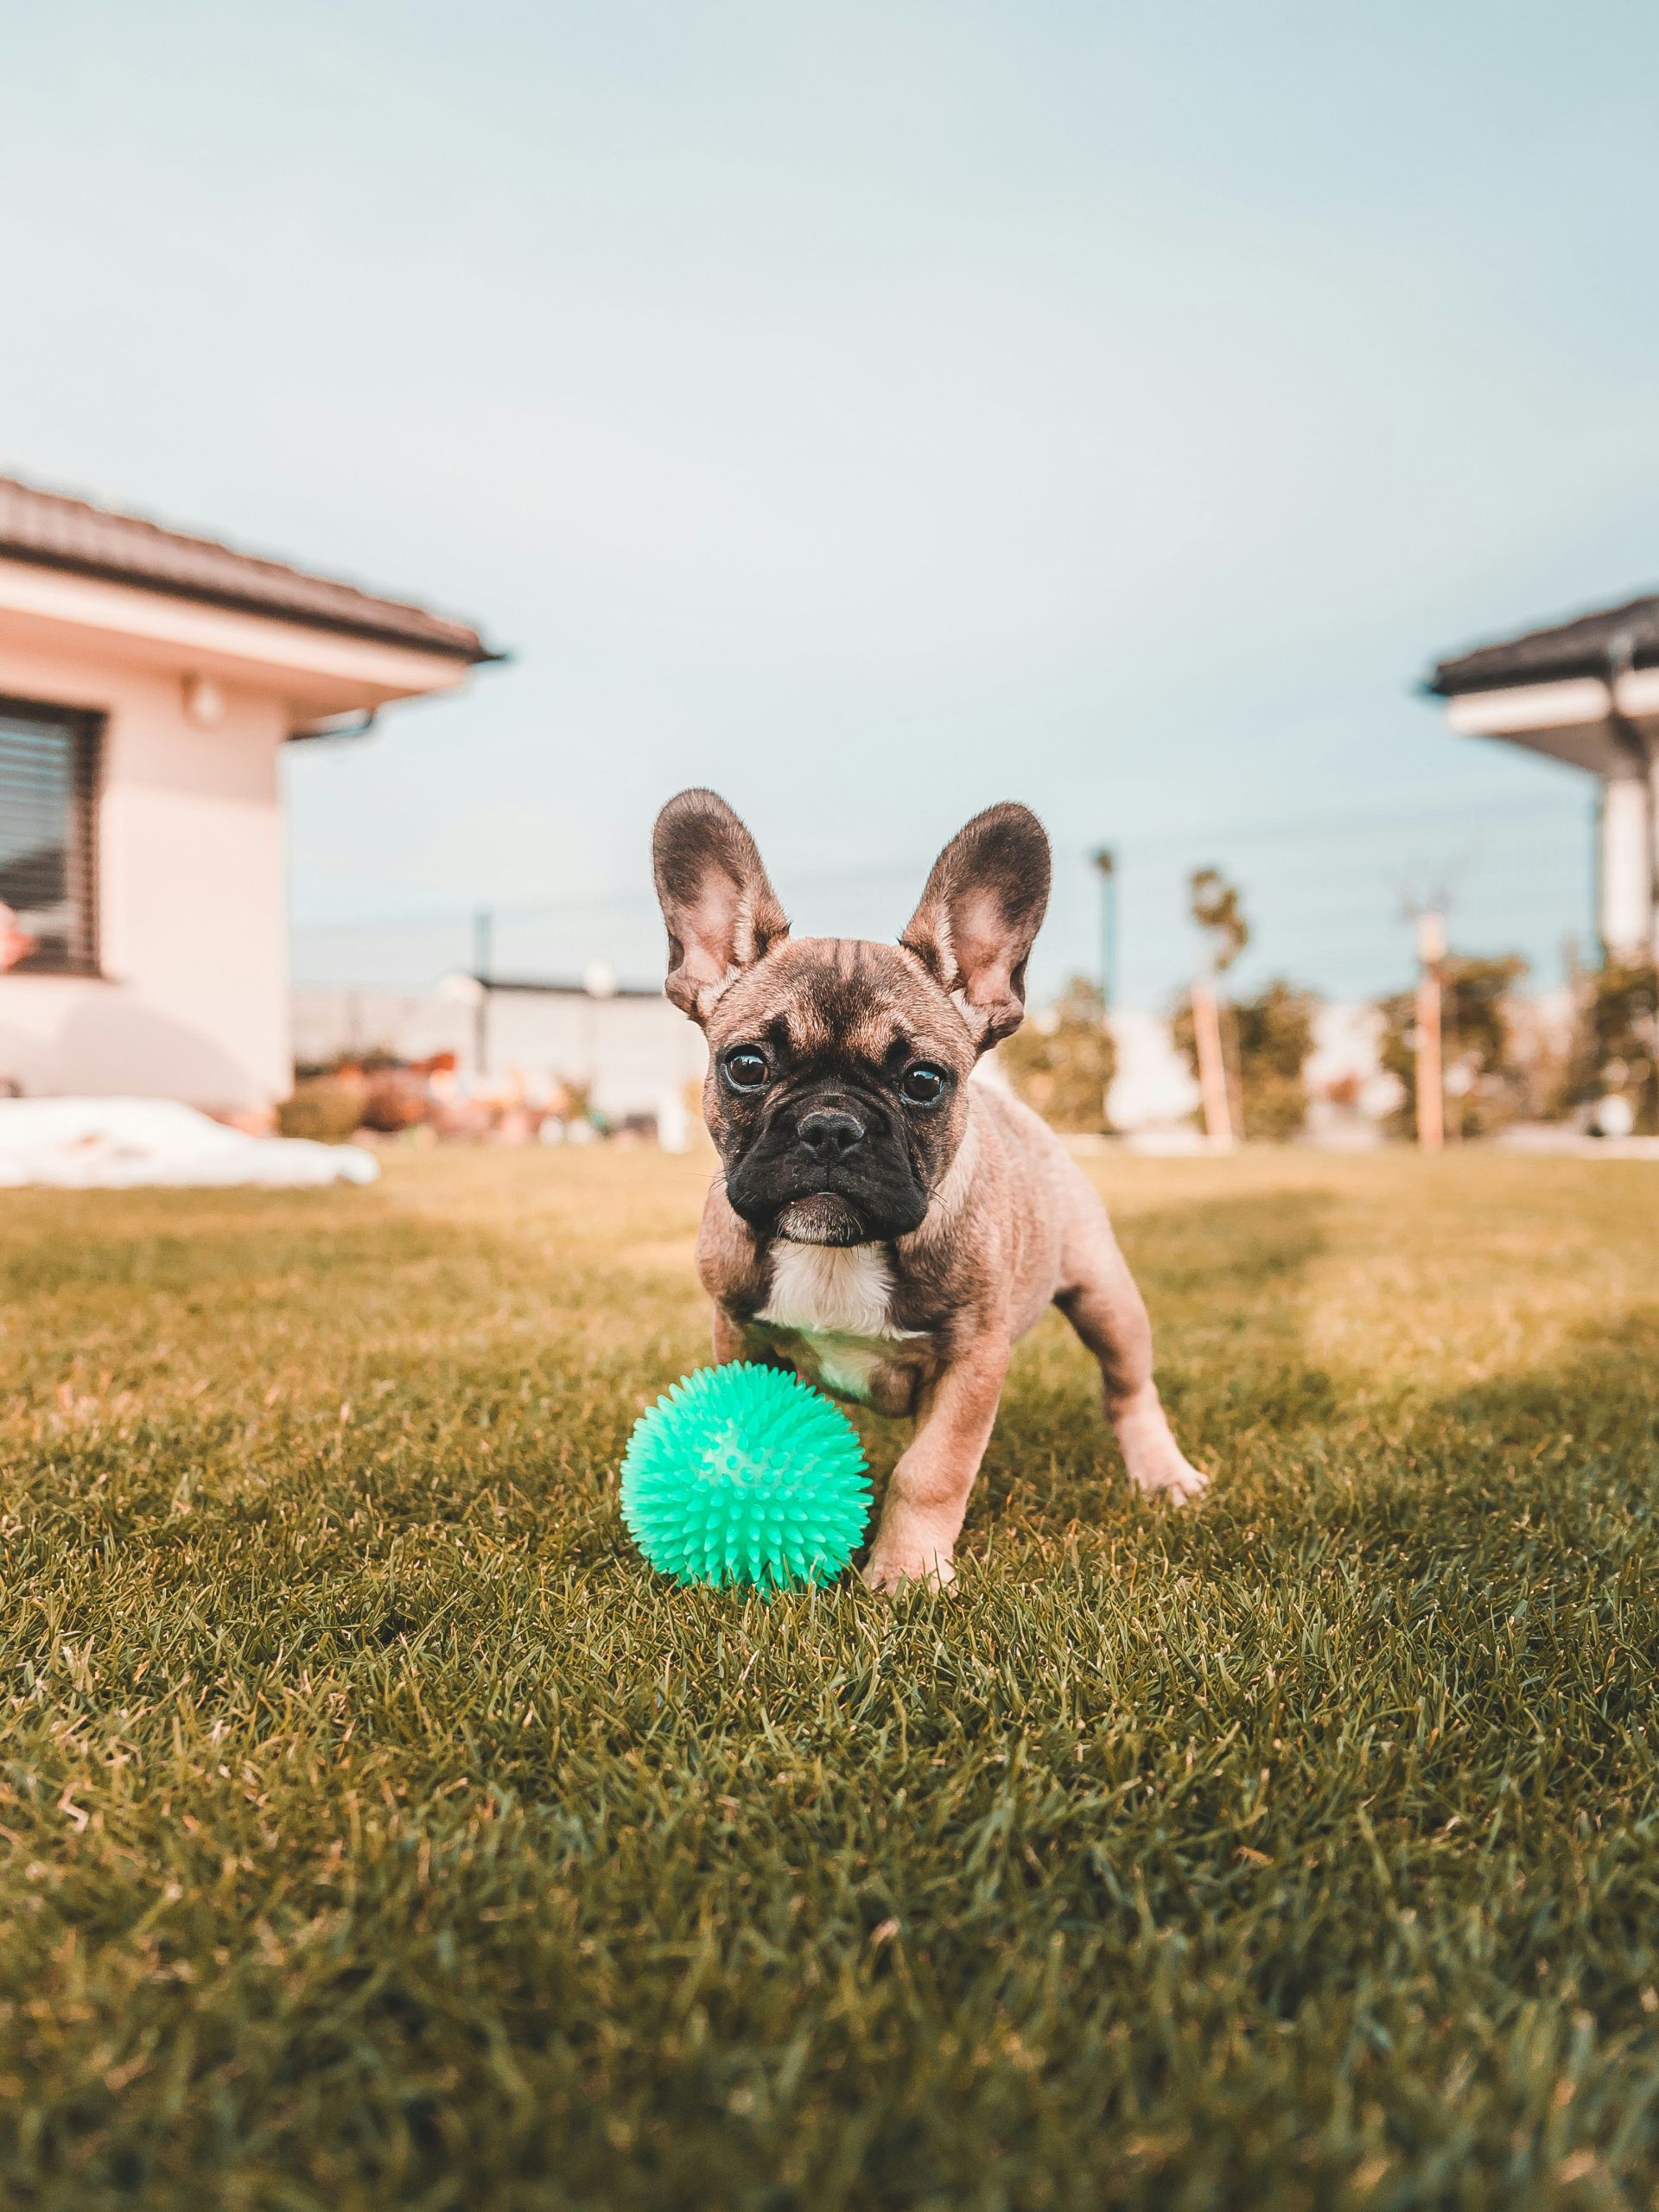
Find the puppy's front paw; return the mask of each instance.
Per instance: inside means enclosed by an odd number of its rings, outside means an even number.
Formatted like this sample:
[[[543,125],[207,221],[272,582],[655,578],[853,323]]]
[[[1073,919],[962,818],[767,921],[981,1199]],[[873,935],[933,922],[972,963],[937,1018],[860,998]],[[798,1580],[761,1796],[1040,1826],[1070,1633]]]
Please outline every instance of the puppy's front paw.
[[[1166,1451],[1147,1457],[1138,1456],[1129,1465],[1129,1475],[1143,1495],[1161,1497],[1173,1505],[1181,1507],[1198,1502],[1209,1487],[1210,1476],[1189,1464],[1172,1441]]]
[[[957,1578],[952,1559],[953,1540],[938,1531],[930,1531],[924,1522],[884,1522],[861,1576],[865,1585],[874,1592],[892,1595],[907,1584],[948,1589]]]
[[[943,1554],[884,1551],[880,1548],[871,1555],[861,1573],[866,1586],[876,1593],[893,1595],[907,1586],[927,1586],[948,1590],[956,1581],[956,1570],[950,1558]]]
[[[1210,1489],[1210,1478],[1185,1457],[1167,1431],[1156,1438],[1122,1438],[1124,1465],[1128,1466],[1128,1478],[1143,1497],[1167,1497],[1172,1506],[1191,1506]]]

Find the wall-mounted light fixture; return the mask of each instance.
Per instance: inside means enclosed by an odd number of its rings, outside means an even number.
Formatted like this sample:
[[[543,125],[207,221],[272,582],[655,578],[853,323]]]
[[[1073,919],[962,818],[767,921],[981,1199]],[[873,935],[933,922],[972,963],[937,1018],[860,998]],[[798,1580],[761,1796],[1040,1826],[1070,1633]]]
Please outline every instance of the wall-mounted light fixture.
[[[198,674],[186,677],[183,688],[184,709],[188,719],[200,728],[214,728],[223,721],[226,711],[225,696],[219,686],[210,678]]]

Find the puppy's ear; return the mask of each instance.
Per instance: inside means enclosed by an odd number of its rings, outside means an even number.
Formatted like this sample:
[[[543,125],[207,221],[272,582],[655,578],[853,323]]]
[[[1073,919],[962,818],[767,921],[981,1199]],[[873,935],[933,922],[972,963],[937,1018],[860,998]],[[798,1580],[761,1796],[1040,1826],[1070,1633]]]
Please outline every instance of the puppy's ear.
[[[982,1052],[1017,1028],[1024,1014],[1026,962],[1046,909],[1052,860],[1046,834],[1034,814],[1022,805],[1005,802],[975,817],[940,853],[919,904],[900,939],[959,1005]]]
[[[665,988],[668,997],[695,1020],[703,1023],[732,980],[789,934],[787,922],[749,831],[725,802],[711,791],[690,788],[670,801],[658,814],[652,834],[655,884],[669,934],[669,970]]]

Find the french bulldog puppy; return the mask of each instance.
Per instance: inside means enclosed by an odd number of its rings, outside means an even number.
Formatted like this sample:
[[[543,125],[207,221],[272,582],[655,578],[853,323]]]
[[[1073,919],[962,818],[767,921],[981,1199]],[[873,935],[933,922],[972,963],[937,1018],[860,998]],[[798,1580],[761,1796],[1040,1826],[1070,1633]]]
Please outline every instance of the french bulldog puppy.
[[[1040,1118],[997,1088],[969,1080],[980,1057],[1021,1021],[1027,961],[1047,905],[1051,853],[1042,824],[1023,806],[1005,803],[976,816],[944,849],[898,944],[838,938],[795,939],[748,830],[717,794],[693,788],[670,801],[654,825],[654,874],[670,941],[666,995],[707,1033],[706,1120],[723,1166],[708,1197],[697,1249],[698,1272],[714,1302],[715,1358],[785,1364],[831,1393],[915,1421],[914,1437],[895,1466],[864,1579],[876,1591],[953,1579],[952,1553],[993,1426],[1013,1344],[1055,1303],[1100,1364],[1106,1411],[1135,1484],[1181,1503],[1198,1497],[1207,1480],[1179,1451],[1154,1388],[1147,1314],[1092,1185]]]

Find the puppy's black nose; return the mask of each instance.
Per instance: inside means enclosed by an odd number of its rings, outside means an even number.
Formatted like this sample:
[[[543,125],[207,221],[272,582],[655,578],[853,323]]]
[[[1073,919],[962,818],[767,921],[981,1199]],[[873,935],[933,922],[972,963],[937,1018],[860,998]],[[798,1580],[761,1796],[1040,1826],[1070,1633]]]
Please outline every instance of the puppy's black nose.
[[[823,1164],[832,1165],[854,1153],[863,1141],[866,1130],[853,1113],[821,1108],[802,1116],[796,1131],[801,1145]]]

